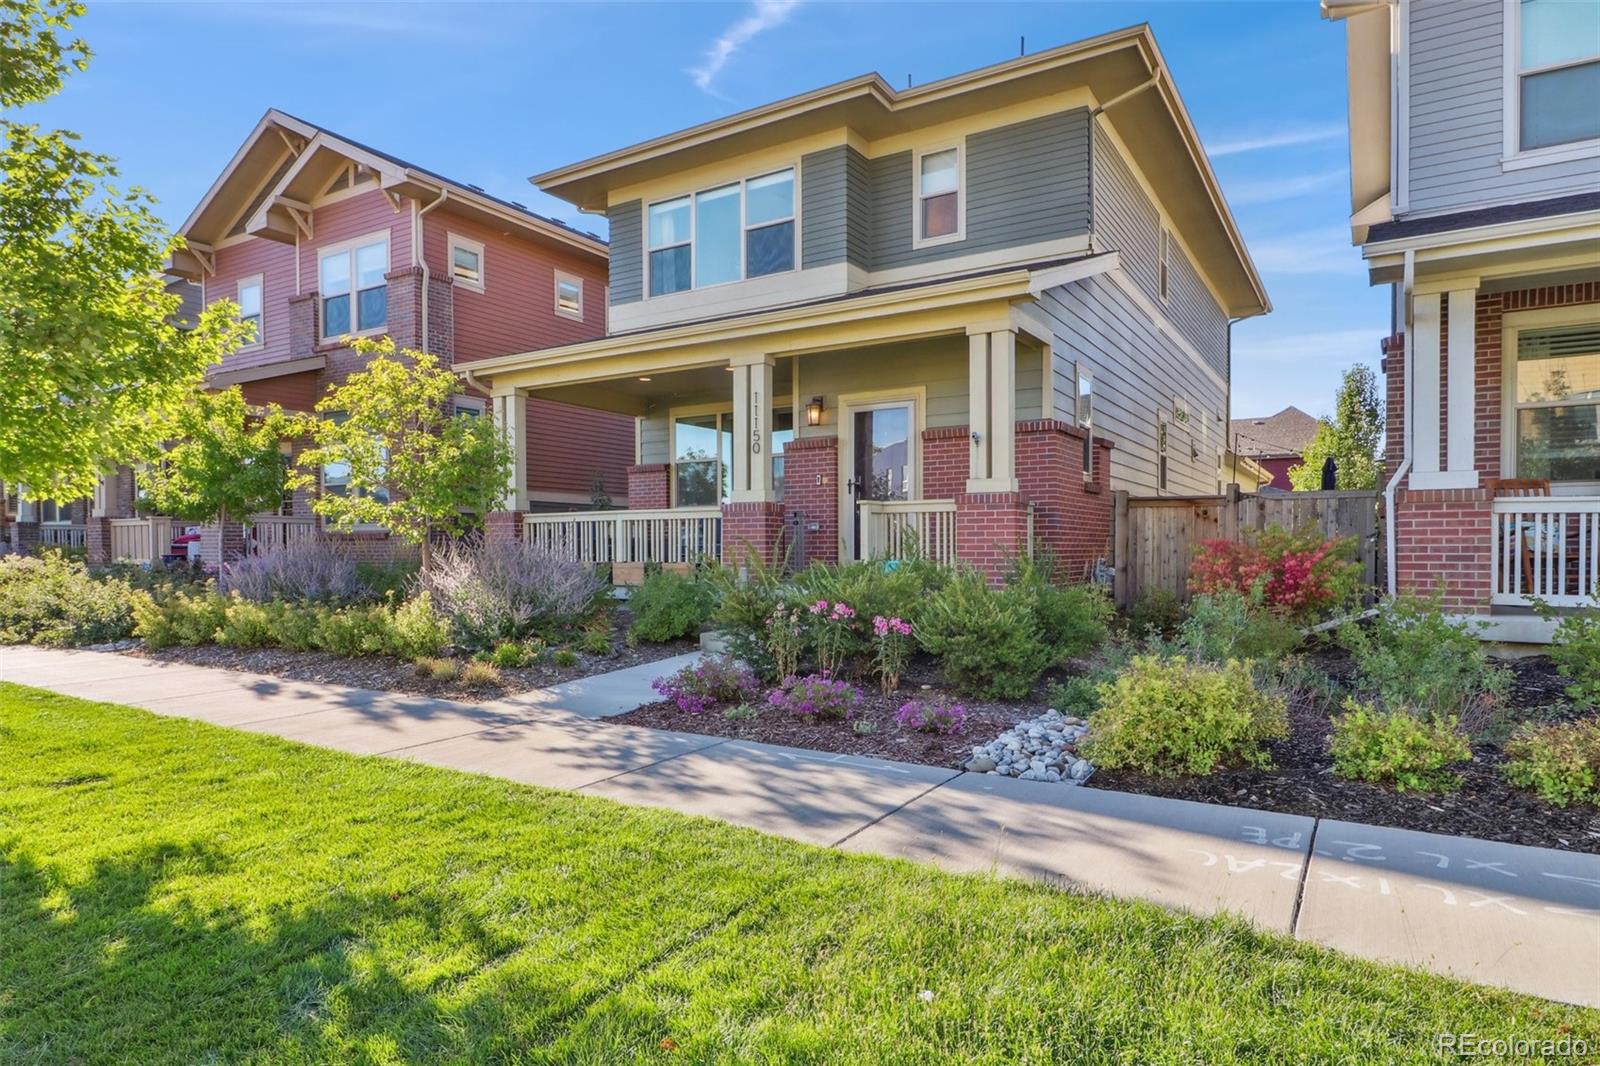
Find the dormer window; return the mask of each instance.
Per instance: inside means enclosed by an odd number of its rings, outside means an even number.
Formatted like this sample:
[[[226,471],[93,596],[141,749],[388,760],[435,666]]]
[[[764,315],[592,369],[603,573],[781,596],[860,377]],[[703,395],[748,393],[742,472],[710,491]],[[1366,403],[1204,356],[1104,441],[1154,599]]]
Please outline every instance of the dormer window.
[[[962,167],[959,147],[951,147],[917,154],[915,160],[917,216],[917,245],[957,240],[962,238]]]
[[[1567,0],[1518,0],[1519,49],[1516,73],[1519,92],[1519,149],[1525,151],[1600,139],[1600,8],[1600,4]]]
[[[789,271],[795,268],[795,169],[788,169],[719,186],[650,205],[648,213],[648,253],[649,293],[652,297]]]

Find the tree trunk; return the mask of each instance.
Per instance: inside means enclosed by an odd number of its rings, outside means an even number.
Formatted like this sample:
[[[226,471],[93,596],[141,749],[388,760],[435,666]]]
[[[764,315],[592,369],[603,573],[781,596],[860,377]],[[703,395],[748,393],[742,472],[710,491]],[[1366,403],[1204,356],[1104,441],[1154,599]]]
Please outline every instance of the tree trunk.
[[[431,542],[431,528],[425,528],[423,537],[420,546],[420,552],[421,572],[425,575],[431,574],[432,557]]]

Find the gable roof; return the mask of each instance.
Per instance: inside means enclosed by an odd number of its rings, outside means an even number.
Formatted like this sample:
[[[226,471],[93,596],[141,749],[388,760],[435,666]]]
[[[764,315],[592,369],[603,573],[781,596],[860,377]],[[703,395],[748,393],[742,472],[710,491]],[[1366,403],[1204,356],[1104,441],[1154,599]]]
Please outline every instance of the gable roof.
[[[1098,110],[1125,144],[1223,296],[1230,317],[1243,317],[1270,311],[1269,300],[1149,26],[1142,24],[898,91],[877,73],[866,74],[542,173],[531,178],[535,185],[586,210],[605,210],[609,191],[845,125],[871,140],[972,115],[1014,102],[1086,86],[1099,104]]]
[[[1290,406],[1273,415],[1257,418],[1241,418],[1230,421],[1230,439],[1241,456],[1258,457],[1300,457],[1317,432],[1319,420],[1296,407]]]
[[[414,197],[429,203],[447,198],[455,210],[517,227],[524,235],[604,260],[609,250],[604,239],[530,210],[524,205],[489,194],[479,186],[448,177],[276,109],[268,109],[178,230],[190,247],[175,253],[168,271],[182,277],[199,276],[213,247],[227,236],[245,233],[283,239],[287,213],[302,207],[331,180],[333,163],[354,160],[377,172],[379,187],[391,195]]]

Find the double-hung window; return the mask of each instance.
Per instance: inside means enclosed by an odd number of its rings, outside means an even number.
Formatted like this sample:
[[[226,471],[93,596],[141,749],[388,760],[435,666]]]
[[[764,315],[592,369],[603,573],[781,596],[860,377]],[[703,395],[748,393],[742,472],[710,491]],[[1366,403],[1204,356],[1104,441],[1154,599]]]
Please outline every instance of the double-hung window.
[[[364,334],[381,330],[386,324],[387,273],[389,268],[389,247],[386,235],[366,238],[319,252],[319,286],[321,301],[323,339],[330,339],[349,334]]]
[[[1600,139],[1600,5],[1590,0],[1511,0],[1517,4],[1518,37],[1515,63],[1519,140],[1515,148],[1525,151]]]
[[[959,240],[962,235],[961,170],[960,148],[952,147],[918,154],[915,158],[915,173],[917,211],[915,244]]]
[[[251,335],[241,346],[243,350],[262,346],[264,338],[263,331],[263,299],[264,285],[263,276],[258,274],[247,278],[240,279],[237,286],[237,300],[240,322],[248,324],[251,328]]]
[[[795,171],[788,169],[708,189],[650,205],[647,219],[649,294],[656,296],[790,271],[795,266]]]
[[[1600,320],[1518,330],[1515,339],[1515,468],[1517,477],[1586,482],[1600,481]]]

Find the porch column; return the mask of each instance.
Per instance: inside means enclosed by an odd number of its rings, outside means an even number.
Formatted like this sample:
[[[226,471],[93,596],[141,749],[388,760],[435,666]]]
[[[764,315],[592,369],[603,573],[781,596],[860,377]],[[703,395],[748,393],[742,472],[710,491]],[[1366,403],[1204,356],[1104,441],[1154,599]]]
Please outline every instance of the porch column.
[[[771,502],[774,497],[771,455],[773,358],[764,354],[734,357],[731,361],[733,401],[733,448],[730,497],[732,502]]]
[[[1015,464],[1016,387],[1016,333],[1012,330],[990,330],[976,328],[969,330],[969,425],[972,443],[967,493],[1016,492],[1018,487]]]
[[[507,393],[497,393],[493,396],[495,421],[507,443],[513,458],[509,481],[503,501],[505,511],[517,512],[526,511],[528,499],[527,408],[526,395],[518,390]]]
[[[1460,287],[1452,289],[1415,292],[1412,298],[1413,384],[1412,411],[1413,473],[1409,482],[1416,489],[1477,489],[1479,480],[1475,457],[1476,287]],[[1442,329],[1441,306],[1448,306],[1448,328]],[[1441,468],[1441,442],[1444,453]]]

